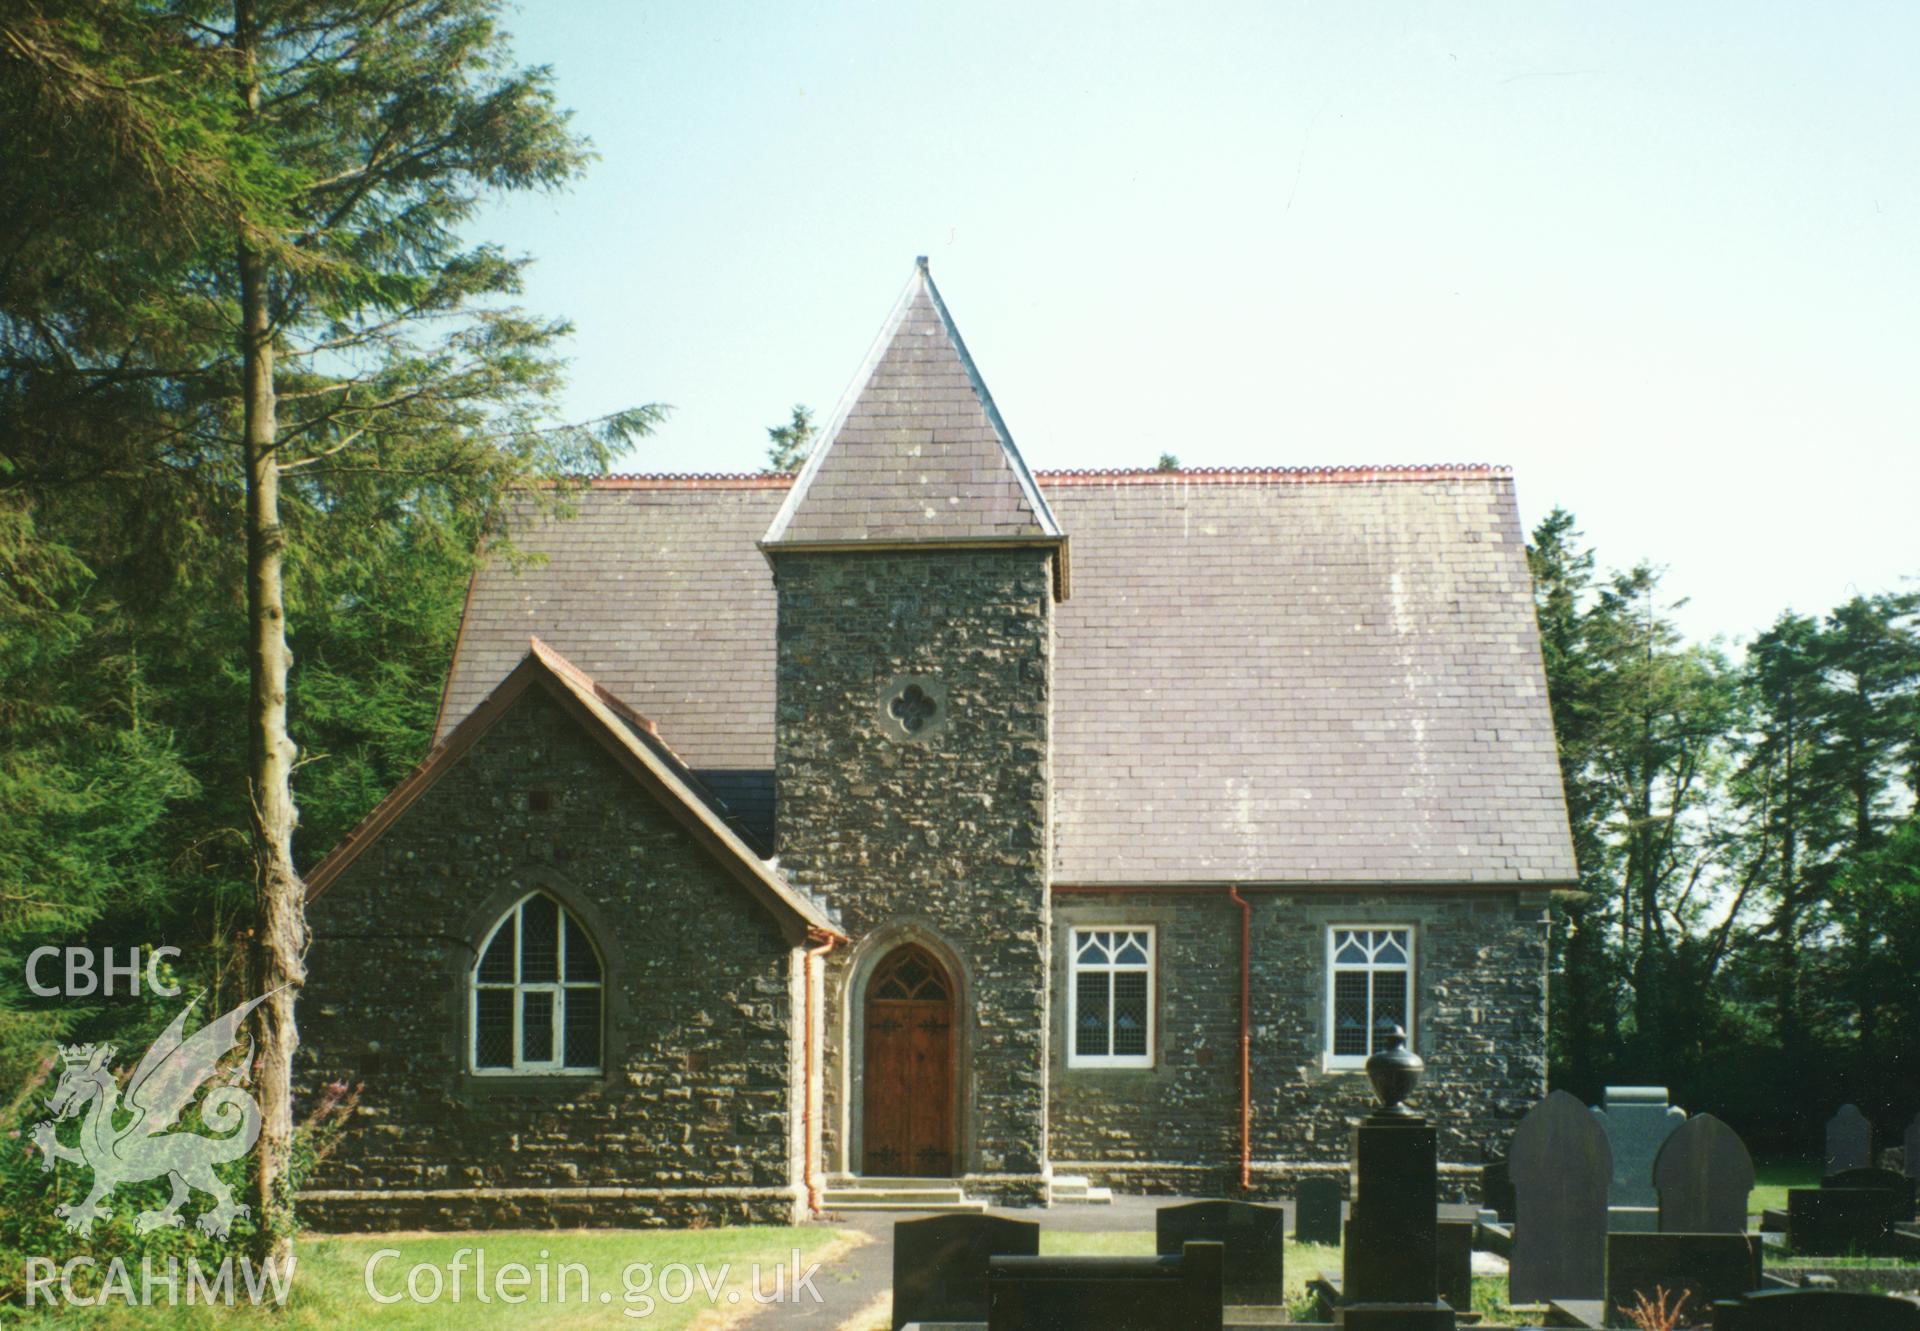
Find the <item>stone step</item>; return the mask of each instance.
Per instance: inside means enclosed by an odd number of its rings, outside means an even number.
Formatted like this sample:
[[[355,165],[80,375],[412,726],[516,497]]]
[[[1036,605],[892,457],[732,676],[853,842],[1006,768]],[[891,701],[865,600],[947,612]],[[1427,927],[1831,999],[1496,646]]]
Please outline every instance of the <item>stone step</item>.
[[[836,1175],[831,1177],[822,1197],[824,1208],[845,1211],[908,1211],[942,1213],[981,1213],[986,1209],[984,1204],[967,1198],[958,1182],[948,1179]]]
[[[922,1186],[918,1187],[900,1186],[877,1187],[863,1186],[826,1189],[827,1195],[855,1200],[895,1199],[937,1201],[964,1200],[963,1190],[955,1186]]]
[[[984,1202],[968,1200],[933,1202],[905,1202],[898,1200],[848,1200],[827,1194],[822,1200],[822,1209],[831,1212],[908,1212],[924,1214],[983,1214],[987,1208]]]
[[[1054,1175],[1050,1187],[1050,1201],[1056,1205],[1111,1205],[1112,1195],[1109,1188],[1091,1186],[1087,1178],[1080,1176]]]
[[[926,1176],[881,1176],[832,1173],[826,1176],[826,1186],[833,1189],[848,1188],[876,1188],[893,1190],[902,1189],[933,1188],[958,1190],[961,1185],[957,1179]]]

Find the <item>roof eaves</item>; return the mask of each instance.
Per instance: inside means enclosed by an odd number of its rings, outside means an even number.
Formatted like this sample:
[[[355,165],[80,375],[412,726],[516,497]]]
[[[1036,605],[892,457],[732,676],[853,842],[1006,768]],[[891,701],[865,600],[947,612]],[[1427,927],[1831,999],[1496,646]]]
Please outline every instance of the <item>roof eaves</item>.
[[[599,686],[587,674],[537,638],[529,638],[529,652],[506,678],[305,876],[308,902],[317,898],[415,802],[429,790],[536,680],[545,680],[590,717],[599,736],[669,796],[670,805],[758,894],[800,922],[807,934],[845,939],[845,932],[817,903],[794,887],[754,851],[717,811],[672,750],[659,740],[653,723]]]
[[[622,723],[622,715],[637,715],[622,705],[618,711],[608,700],[608,695],[583,672],[535,638],[533,650],[548,667],[548,673],[603,725],[604,731],[675,797],[679,806],[695,818],[703,831],[769,896],[797,916],[808,930],[844,939],[846,935],[825,911],[764,861],[726,821],[718,816],[669,749],[664,755]]]

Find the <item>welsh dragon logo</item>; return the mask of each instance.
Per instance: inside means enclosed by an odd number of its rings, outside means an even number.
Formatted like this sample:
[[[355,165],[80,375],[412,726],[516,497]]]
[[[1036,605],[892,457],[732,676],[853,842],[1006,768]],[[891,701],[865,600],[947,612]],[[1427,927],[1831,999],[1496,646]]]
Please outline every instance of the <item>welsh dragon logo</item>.
[[[253,999],[186,1035],[185,1025],[194,1003],[188,1004],[147,1051],[127,1082],[124,1103],[111,1066],[115,1046],[88,1044],[62,1047],[62,1073],[46,1103],[52,1115],[35,1126],[32,1140],[42,1153],[41,1169],[50,1170],[57,1159],[91,1167],[93,1178],[90,1194],[78,1205],[62,1204],[55,1210],[72,1232],[87,1237],[94,1223],[113,1214],[102,1204],[118,1186],[168,1176],[173,1193],[165,1206],[139,1213],[134,1226],[139,1233],[185,1224],[180,1211],[194,1190],[210,1194],[215,1204],[198,1217],[198,1227],[211,1237],[226,1238],[233,1220],[251,1213],[213,1171],[213,1166],[245,1156],[258,1140],[262,1117],[255,1099],[237,1085],[251,1059],[251,1041],[234,1077],[209,1089],[199,1106],[200,1121],[223,1137],[183,1130],[169,1131],[236,1042],[242,1023],[264,997]],[[63,1145],[56,1136],[58,1122],[85,1114],[76,1146]]]

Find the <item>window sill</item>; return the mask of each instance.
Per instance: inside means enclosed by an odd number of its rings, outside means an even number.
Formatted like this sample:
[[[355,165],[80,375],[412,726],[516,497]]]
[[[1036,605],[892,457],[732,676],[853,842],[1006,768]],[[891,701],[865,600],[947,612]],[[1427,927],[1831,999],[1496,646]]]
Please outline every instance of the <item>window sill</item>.
[[[609,1081],[609,1075],[605,1070],[550,1072],[479,1072],[464,1070],[459,1073],[459,1084],[466,1091],[508,1094],[545,1093],[556,1095],[576,1094]]]

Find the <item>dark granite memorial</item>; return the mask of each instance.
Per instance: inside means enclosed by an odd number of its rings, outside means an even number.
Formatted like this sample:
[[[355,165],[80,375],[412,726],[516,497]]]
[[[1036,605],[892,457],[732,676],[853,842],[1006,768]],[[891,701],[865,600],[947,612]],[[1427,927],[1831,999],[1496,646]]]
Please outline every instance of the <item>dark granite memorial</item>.
[[[1508,1158],[1517,1198],[1509,1278],[1511,1300],[1516,1303],[1540,1303],[1555,1299],[1598,1300],[1604,1296],[1608,1185],[1612,1174],[1612,1156],[1606,1134],[1596,1116],[1574,1095],[1556,1090],[1526,1115],[1516,1131]]]
[[[1040,1230],[1038,1223],[980,1215],[950,1215],[895,1223],[893,1243],[893,1331],[913,1322],[984,1321],[988,1314],[987,1276],[990,1257],[1001,1255],[1037,1256]]]
[[[1483,1209],[1493,1211],[1502,1223],[1511,1224],[1514,1220],[1515,1196],[1508,1159],[1504,1158],[1487,1163],[1482,1169],[1480,1203]]]
[[[1851,1255],[1890,1255],[1893,1249],[1893,1226],[1904,1219],[1900,1197],[1881,1188],[1823,1187],[1816,1189],[1792,1189],[1788,1191],[1787,1242],[1796,1255],[1846,1256]]]
[[[1376,1034],[1377,1051],[1365,1066],[1380,1104],[1352,1130],[1353,1201],[1346,1229],[1341,1305],[1336,1311],[1336,1323],[1353,1331],[1454,1331],[1455,1311],[1438,1298],[1437,1142],[1434,1126],[1401,1103],[1417,1085],[1424,1063],[1409,1049],[1401,1027],[1382,1028]]]
[[[1910,1221],[1914,1218],[1916,1201],[1915,1181],[1904,1174],[1893,1170],[1876,1168],[1847,1169],[1824,1177],[1819,1181],[1822,1189],[1864,1189],[1886,1192],[1892,1196],[1899,1221]]]
[[[1301,1179],[1295,1186],[1295,1240],[1300,1243],[1338,1245],[1342,1239],[1342,1218],[1343,1188],[1340,1180],[1330,1177],[1315,1176]]]
[[[1438,1296],[1456,1311],[1469,1310],[1472,1305],[1472,1256],[1475,1225],[1473,1221],[1441,1218],[1437,1222],[1436,1251],[1436,1273]]]
[[[1658,1228],[1658,1205],[1652,1178],[1652,1167],[1664,1142],[1687,1118],[1683,1110],[1670,1104],[1666,1087],[1606,1087],[1603,1107],[1594,1111],[1605,1130],[1612,1155],[1612,1170],[1609,1183],[1609,1231],[1650,1233]]]
[[[1218,1243],[1189,1243],[1179,1257],[1072,1257],[994,1256],[989,1262],[987,1331],[1219,1331],[1223,1323],[1222,1273],[1224,1252]]]
[[[1712,1331],[1920,1331],[1920,1305],[1885,1295],[1811,1290],[1784,1290],[1753,1293],[1713,1305]]]
[[[1664,1143],[1651,1171],[1659,1203],[1659,1232],[1673,1234],[1738,1234],[1747,1231],[1749,1197],[1756,1177],[1751,1156],[1734,1130],[1710,1114],[1699,1114],[1682,1124]]]
[[[1156,1212],[1156,1252],[1163,1256],[1180,1254],[1187,1242],[1219,1242],[1223,1248],[1223,1295],[1225,1304],[1262,1306],[1285,1304],[1284,1256],[1285,1214],[1283,1208],[1216,1199],[1160,1208]]]
[[[1903,1140],[1904,1171],[1909,1178],[1920,1181],[1920,1114],[1916,1114],[1906,1128]]]
[[[1872,1131],[1870,1123],[1855,1104],[1846,1104],[1841,1107],[1826,1125],[1823,1174],[1832,1174],[1851,1169],[1866,1168],[1872,1165]]]
[[[1613,1233],[1606,1236],[1606,1327],[1634,1327],[1630,1312],[1643,1294],[1651,1302],[1660,1290],[1667,1292],[1670,1310],[1685,1296],[1684,1312],[1693,1320],[1700,1320],[1712,1303],[1758,1289],[1761,1284],[1760,1240],[1743,1234]]]

